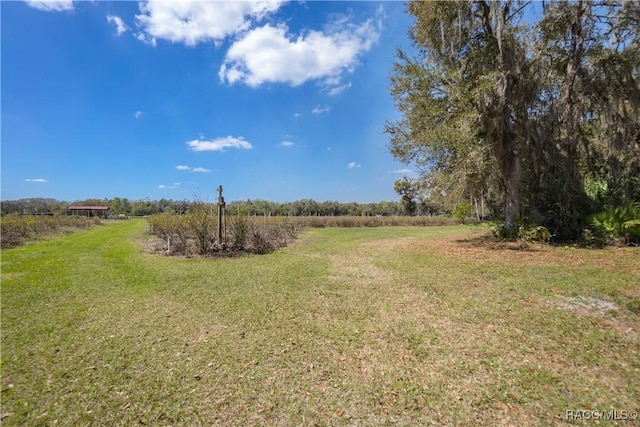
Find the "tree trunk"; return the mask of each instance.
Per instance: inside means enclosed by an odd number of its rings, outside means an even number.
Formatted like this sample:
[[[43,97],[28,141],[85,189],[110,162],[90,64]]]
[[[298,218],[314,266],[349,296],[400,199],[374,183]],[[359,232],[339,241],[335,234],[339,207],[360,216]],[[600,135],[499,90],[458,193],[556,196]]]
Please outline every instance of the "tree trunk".
[[[507,72],[503,78],[503,88],[504,104],[502,110],[502,131],[500,134],[501,158],[503,170],[503,176],[505,187],[505,232],[509,235],[515,235],[515,221],[520,216],[521,200],[521,184],[522,174],[521,159],[515,139],[515,134],[510,130],[511,119],[513,108],[513,80],[511,74]]]
[[[570,28],[570,49],[568,53],[566,72],[566,85],[564,97],[564,121],[566,132],[566,166],[567,179],[565,181],[565,191],[568,195],[572,191],[572,186],[578,179],[577,167],[576,108],[577,101],[576,96],[576,82],[584,53],[584,39],[582,25],[582,18],[585,11],[583,1],[578,1],[576,5]]]
[[[494,38],[498,48],[497,63],[497,68],[500,72],[497,84],[497,96],[494,102],[501,104],[501,108],[496,111],[496,128],[494,144],[497,149],[498,159],[502,167],[502,175],[505,188],[505,207],[504,211],[505,219],[505,231],[507,235],[515,235],[515,223],[520,214],[521,202],[521,181],[522,175],[521,160],[513,130],[513,108],[514,104],[513,95],[515,80],[513,72],[516,67],[514,53],[508,49],[503,49],[503,31],[505,18],[508,14],[509,3],[504,3],[493,1],[484,7],[485,28],[488,36]],[[492,22],[494,27],[492,32]]]
[[[508,235],[514,234],[515,230],[515,220],[520,216],[521,188],[521,174],[522,176],[521,160],[515,143],[511,142],[507,151],[504,161],[505,171],[504,170],[505,188],[505,230]]]

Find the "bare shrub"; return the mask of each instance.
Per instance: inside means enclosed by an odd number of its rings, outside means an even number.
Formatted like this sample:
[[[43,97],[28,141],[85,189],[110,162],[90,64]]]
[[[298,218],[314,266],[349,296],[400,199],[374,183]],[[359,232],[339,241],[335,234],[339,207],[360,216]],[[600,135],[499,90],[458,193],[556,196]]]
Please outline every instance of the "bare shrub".
[[[178,238],[184,248],[195,246],[200,255],[216,253],[220,256],[235,255],[244,251],[263,254],[284,247],[298,238],[299,232],[306,227],[369,227],[392,226],[431,226],[460,224],[457,218],[434,216],[320,216],[249,216],[242,210],[231,211],[226,217],[226,237],[224,242],[216,242],[216,231],[217,217],[214,213],[213,205],[195,201],[188,213],[182,216],[166,216],[160,215],[150,218],[150,233],[166,239],[167,237]],[[180,222],[172,225],[170,217],[180,218]]]
[[[250,251],[254,253],[260,254],[264,254],[270,252],[274,249],[274,245],[266,232],[266,227],[257,227],[253,226],[250,231],[249,236]]]
[[[207,253],[212,249],[215,242],[215,223],[212,208],[203,202],[197,201],[191,204],[190,210],[186,215],[186,222],[194,235],[198,253],[202,255]]]
[[[21,219],[18,215],[10,214],[2,217],[2,221],[0,222],[1,234],[0,244],[2,248],[6,248],[18,246],[25,240],[28,234],[28,228],[25,222],[19,220]]]
[[[0,246],[3,248],[16,247],[29,240],[37,238],[40,236],[57,234],[69,230],[88,227],[93,224],[86,217],[61,215],[55,216],[46,215],[41,216],[10,214],[3,216],[0,222]]]
[[[286,218],[277,225],[279,232],[289,240],[294,240],[298,238],[298,233],[302,227],[298,224],[296,222],[292,221]]]
[[[167,250],[177,253],[184,254],[188,253],[188,244],[189,228],[184,215],[168,214],[162,214],[149,217],[149,233],[157,236],[169,242]]]
[[[239,211],[234,215],[227,216],[229,225],[227,229],[227,235],[230,239],[232,248],[236,250],[242,250],[245,248],[249,232],[249,225],[246,213]]]
[[[2,242],[2,247],[7,247],[19,245],[24,240],[28,237],[30,232],[28,223],[25,217],[13,214],[2,216],[1,226]]]

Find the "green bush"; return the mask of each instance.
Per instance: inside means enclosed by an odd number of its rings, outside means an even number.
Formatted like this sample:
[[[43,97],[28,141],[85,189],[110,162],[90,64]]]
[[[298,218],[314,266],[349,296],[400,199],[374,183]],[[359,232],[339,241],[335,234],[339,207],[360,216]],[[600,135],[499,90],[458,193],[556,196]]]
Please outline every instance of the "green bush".
[[[528,242],[533,241],[547,243],[551,240],[551,235],[549,231],[546,227],[542,226],[530,226],[528,227],[524,226],[520,226],[518,230],[518,236],[522,242]]]
[[[619,206],[593,215],[588,219],[589,228],[584,236],[585,240],[605,244],[622,243],[620,244],[640,243],[640,203],[634,202],[624,206]]]
[[[467,201],[462,201],[457,204],[454,211],[454,217],[457,218],[464,223],[465,218],[469,217],[471,212],[471,204]]]
[[[500,240],[510,240],[517,239],[524,243],[533,242],[540,242],[547,243],[551,241],[552,236],[549,230],[545,226],[528,224],[526,218],[519,218],[516,222],[517,231],[513,232],[508,231],[502,222],[494,223],[490,225],[490,229],[494,237]]]

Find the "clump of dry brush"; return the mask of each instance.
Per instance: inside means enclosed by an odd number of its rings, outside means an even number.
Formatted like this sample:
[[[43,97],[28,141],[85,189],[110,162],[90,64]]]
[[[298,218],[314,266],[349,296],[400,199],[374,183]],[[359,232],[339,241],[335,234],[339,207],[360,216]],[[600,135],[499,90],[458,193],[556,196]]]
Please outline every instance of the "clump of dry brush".
[[[223,222],[222,233],[218,233],[218,216],[213,210],[205,209],[193,210],[182,215],[166,214],[156,215],[149,218],[149,233],[158,237],[164,242],[164,249],[168,254],[175,255],[230,256],[245,253],[253,253],[262,254],[284,247],[297,238],[302,225],[289,220],[288,217],[274,217],[270,218],[256,217],[250,217],[240,212],[231,213],[225,217]]]

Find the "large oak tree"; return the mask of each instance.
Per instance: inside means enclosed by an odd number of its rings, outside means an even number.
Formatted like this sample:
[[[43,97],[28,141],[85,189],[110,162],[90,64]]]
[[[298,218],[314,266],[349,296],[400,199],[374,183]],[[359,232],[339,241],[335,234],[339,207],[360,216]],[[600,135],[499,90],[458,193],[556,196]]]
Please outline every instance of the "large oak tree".
[[[640,5],[635,2],[576,2],[472,1],[462,0],[442,2],[409,1],[406,9],[415,19],[409,35],[414,47],[411,51],[399,51],[391,81],[391,92],[402,115],[402,120],[386,123],[385,130],[390,136],[390,151],[399,160],[418,165],[427,184],[453,197],[495,202],[504,216],[506,232],[514,233],[519,216],[546,225],[560,238],[574,238],[581,228],[581,221],[598,200],[591,187],[602,188],[609,200],[615,192],[630,200],[640,197],[637,185],[639,149],[638,80],[640,57]],[[534,9],[543,17],[535,23],[530,18]]]

